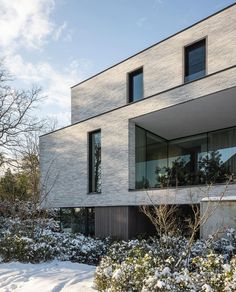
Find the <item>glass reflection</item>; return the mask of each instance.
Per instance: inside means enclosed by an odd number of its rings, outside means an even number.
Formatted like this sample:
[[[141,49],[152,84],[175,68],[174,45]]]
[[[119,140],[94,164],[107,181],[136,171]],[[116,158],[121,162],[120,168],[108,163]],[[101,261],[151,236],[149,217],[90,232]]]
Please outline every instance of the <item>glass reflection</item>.
[[[95,213],[94,208],[62,208],[60,209],[61,219],[61,229],[66,232],[76,233],[80,233],[85,235],[89,235],[93,236],[94,234],[95,222],[94,224],[95,217]]]
[[[225,182],[236,173],[236,128],[232,128],[184,138],[167,141],[154,134],[136,126],[136,189],[164,187],[173,187],[189,185],[194,185],[216,183],[221,183]]]

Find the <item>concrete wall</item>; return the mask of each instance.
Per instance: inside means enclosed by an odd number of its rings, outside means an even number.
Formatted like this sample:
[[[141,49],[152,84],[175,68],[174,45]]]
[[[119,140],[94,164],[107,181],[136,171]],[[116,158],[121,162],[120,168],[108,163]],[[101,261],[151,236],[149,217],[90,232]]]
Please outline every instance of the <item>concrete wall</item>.
[[[207,74],[213,73],[236,64],[236,53],[235,55],[236,39],[235,33],[236,29],[236,23],[235,19],[236,11],[236,5],[235,5],[221,12],[162,42],[132,57],[112,68],[79,85],[72,88],[72,123],[80,121],[126,104],[127,102],[127,73],[143,66],[144,78],[144,97],[150,96],[179,85],[183,84],[184,66],[183,67],[184,46],[188,45],[202,38],[207,38]]]
[[[206,199],[201,202],[201,216],[206,218],[210,217],[206,222],[201,228],[201,236],[203,239],[207,239],[209,235],[216,235],[220,237],[224,236],[226,229],[231,228],[236,229],[236,196],[230,197],[225,196],[221,199],[214,198],[210,200]]]

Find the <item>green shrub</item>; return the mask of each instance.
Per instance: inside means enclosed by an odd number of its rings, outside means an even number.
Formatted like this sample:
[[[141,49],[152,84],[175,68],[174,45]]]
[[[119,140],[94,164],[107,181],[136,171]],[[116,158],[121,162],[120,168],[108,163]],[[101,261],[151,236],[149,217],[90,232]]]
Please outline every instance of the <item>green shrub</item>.
[[[58,223],[52,219],[38,219],[39,222],[36,221],[35,227],[32,233],[31,223],[29,219],[21,220],[18,218],[6,218],[0,217],[0,261],[6,262],[13,261],[28,262],[35,263],[52,260],[52,259],[65,260],[89,264],[98,264],[102,256],[106,253],[109,240],[102,240],[96,239],[79,234],[74,234],[58,232]]]
[[[36,263],[53,259],[54,255],[54,251],[48,243],[42,238],[39,240],[35,241],[29,238],[24,237],[20,237],[16,235],[8,235],[1,239],[0,244],[0,254],[3,262],[15,261]]]
[[[220,292],[224,291],[231,292],[236,291],[236,256],[232,257],[236,250],[235,232],[231,232],[228,239],[222,239],[212,243],[201,241],[196,241],[193,245],[189,256],[186,253],[187,239],[180,237],[170,237],[154,238],[147,240],[135,240],[127,242],[116,242],[109,247],[107,254],[102,260],[96,270],[95,277],[95,285],[99,291],[140,291],[144,292],[165,291],[192,291]],[[183,259],[179,262],[180,257]]]

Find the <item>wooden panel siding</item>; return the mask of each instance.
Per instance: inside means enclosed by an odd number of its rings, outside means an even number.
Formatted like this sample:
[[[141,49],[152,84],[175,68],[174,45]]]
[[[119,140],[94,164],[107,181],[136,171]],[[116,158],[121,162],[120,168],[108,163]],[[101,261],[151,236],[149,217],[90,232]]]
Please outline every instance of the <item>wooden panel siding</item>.
[[[95,207],[95,237],[102,237],[110,236],[115,239],[122,239],[127,240],[127,239],[136,237],[138,235],[151,235],[155,234],[155,229],[149,219],[141,212],[140,212],[138,207],[123,206],[121,207]]]
[[[96,207],[95,210],[95,236],[104,238],[102,237],[110,236],[113,238],[117,238],[128,239],[128,207]]]

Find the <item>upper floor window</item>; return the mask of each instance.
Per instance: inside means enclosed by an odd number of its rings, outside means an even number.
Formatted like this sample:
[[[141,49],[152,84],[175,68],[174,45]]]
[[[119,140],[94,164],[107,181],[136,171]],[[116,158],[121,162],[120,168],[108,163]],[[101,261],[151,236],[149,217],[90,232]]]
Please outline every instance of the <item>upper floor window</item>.
[[[100,193],[101,191],[101,131],[99,130],[89,133],[89,193]]]
[[[143,68],[141,68],[139,69],[134,71],[130,73],[129,74],[128,79],[129,85],[128,83],[129,89],[129,102],[133,102],[139,100],[143,98]]]
[[[184,81],[187,82],[203,77],[206,73],[206,40],[204,39],[202,40],[197,42],[193,44],[186,47],[185,48],[185,70]]]

